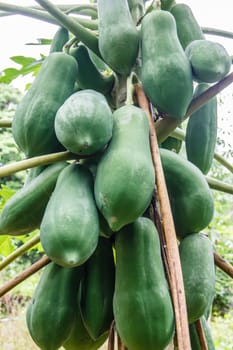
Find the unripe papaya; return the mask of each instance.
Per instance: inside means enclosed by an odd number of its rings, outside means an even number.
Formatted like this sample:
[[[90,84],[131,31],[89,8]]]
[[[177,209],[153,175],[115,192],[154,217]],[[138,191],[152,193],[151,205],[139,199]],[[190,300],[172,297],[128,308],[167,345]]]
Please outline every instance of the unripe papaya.
[[[82,274],[81,267],[72,269],[59,266],[52,262],[50,262],[43,271],[31,301],[28,306],[26,314],[26,320],[28,329],[33,340],[42,350],[55,350],[59,349],[69,336],[73,327],[75,319],[75,308],[77,292]]]
[[[188,235],[180,241],[179,250],[182,271],[183,277],[187,308],[188,320],[190,324],[194,322],[204,315],[206,309],[213,300],[215,289],[215,270],[213,246],[212,242],[210,241],[208,237],[201,233],[194,233]]]
[[[149,218],[141,217],[131,224],[126,226],[116,233],[115,245],[116,253],[116,275],[115,290],[113,302],[116,328],[123,342],[129,350],[163,350],[170,342],[174,334],[174,317],[171,299],[165,275],[160,249],[160,243],[158,233],[153,223]]]
[[[201,107],[189,117],[186,130],[186,136],[185,140],[186,152],[188,160],[194,164],[205,174],[207,174],[211,167],[213,161],[215,149],[217,138],[217,121],[218,117],[217,112],[217,99],[218,98],[214,97]],[[195,90],[194,97],[198,96],[206,90],[208,89],[209,85],[205,83],[202,83],[197,86]]]
[[[175,19],[176,23],[178,37],[181,44],[184,50],[186,48],[188,44],[195,40],[204,39],[205,39],[205,37],[200,26],[199,25],[195,16],[191,8],[187,4],[181,3],[177,3],[179,4],[174,4],[170,10]]]
[[[97,209],[95,205],[93,193],[93,181],[92,176],[88,169],[78,164],[74,163],[66,167],[60,174],[57,181],[56,186],[46,208],[41,225],[40,234],[42,245],[46,253],[53,261],[62,266],[72,267],[83,264],[92,254],[96,248],[99,236],[99,225]]]
[[[139,35],[130,13],[127,0],[120,0],[116,1],[106,0],[99,0],[98,3],[99,27],[99,50],[105,62],[117,73],[124,75],[128,75],[136,61],[139,45]]]
[[[115,267],[112,246],[111,240],[101,237],[100,238],[96,250],[84,265],[84,274],[82,284],[81,302],[80,302],[83,321],[91,337],[95,340],[108,331],[113,320],[113,298],[115,282]]]
[[[117,231],[122,227],[133,221],[145,211],[149,204],[154,190],[155,176],[151,155],[149,141],[149,124],[145,112],[138,107],[130,105],[121,107],[113,113],[113,117],[114,123],[112,140],[98,163],[95,181],[95,198],[98,208],[105,218],[112,231]]]
[[[207,182],[204,176],[198,167],[197,167],[189,161],[183,158],[174,152],[164,149],[160,149],[160,153],[170,202],[177,236],[182,237],[193,232],[198,232],[208,226],[212,219],[214,211],[214,202],[212,194]]]
[[[69,38],[69,33],[67,29],[63,27],[59,27],[57,31],[55,33],[54,37],[53,37],[50,49],[50,53],[55,52],[62,52],[63,50],[64,45],[68,42]]]
[[[101,150],[108,143],[112,136],[113,121],[112,112],[104,95],[94,90],[82,90],[71,95],[57,111],[55,119],[55,132],[59,141],[70,151],[76,154],[83,155],[91,155]]]
[[[0,234],[5,235],[20,235],[29,233],[39,228],[44,214],[45,209],[56,184],[57,179],[60,173],[69,163],[64,162],[60,162],[48,166],[37,176],[30,181],[13,195],[4,206],[0,216]]]
[[[141,30],[142,40],[142,63],[141,76],[142,84],[146,94],[153,105],[157,108],[159,112],[164,113],[173,118],[182,120],[192,99],[193,87],[191,66],[186,56],[177,36],[175,19],[170,12],[162,10],[155,10],[143,17]]]
[[[28,91],[19,104],[16,111],[13,119],[12,128],[14,139],[21,150],[29,157],[56,152],[64,150],[64,148],[57,139],[54,128],[54,121],[57,110],[73,92],[74,85],[77,74],[78,67],[75,58],[65,53],[59,52],[53,52],[45,60],[39,72]]]

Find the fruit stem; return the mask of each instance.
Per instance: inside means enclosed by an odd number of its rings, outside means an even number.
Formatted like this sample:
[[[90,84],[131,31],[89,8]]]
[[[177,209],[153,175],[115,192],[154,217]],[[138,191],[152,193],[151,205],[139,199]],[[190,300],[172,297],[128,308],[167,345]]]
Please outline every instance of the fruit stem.
[[[201,28],[204,33],[207,34],[215,35],[224,37],[233,39],[233,32],[223,30],[214,28],[207,27],[203,27]]]
[[[230,185],[221,181],[215,179],[207,176],[205,177],[207,181],[209,186],[211,189],[227,193],[233,195],[233,186]]]
[[[40,235],[38,234],[34,236],[29,240],[22,245],[0,262],[0,271],[3,269],[16,259],[27,251],[38,243],[40,242]]]

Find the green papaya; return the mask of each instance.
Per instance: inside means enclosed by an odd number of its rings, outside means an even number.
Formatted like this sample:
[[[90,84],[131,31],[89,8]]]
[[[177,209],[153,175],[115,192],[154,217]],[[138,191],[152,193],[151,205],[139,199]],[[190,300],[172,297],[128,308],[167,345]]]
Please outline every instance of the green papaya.
[[[50,53],[55,52],[62,52],[63,50],[64,45],[68,42],[69,38],[69,33],[67,29],[63,27],[59,27],[57,31],[56,31],[51,43],[50,49]]]
[[[105,147],[112,137],[113,121],[112,112],[104,95],[94,90],[82,90],[71,95],[58,110],[55,117],[55,132],[58,139],[64,147],[75,154],[84,155],[91,155],[99,151]]]
[[[81,314],[80,305],[80,294],[82,293],[78,293],[78,302],[76,307],[75,308],[75,319],[73,328],[70,335],[66,341],[64,342],[63,347],[66,350],[97,350],[103,345],[107,338],[109,332],[106,332],[102,335],[96,340],[93,339],[88,332],[83,322],[83,319]]]
[[[175,3],[175,0],[162,0],[160,1],[161,7],[161,9],[164,10],[170,11],[172,7]]]
[[[75,310],[74,306],[76,302],[76,297],[82,274],[82,271],[80,267],[71,269],[59,266],[52,262],[50,262],[43,270],[39,281],[34,292],[32,299],[28,306],[26,313],[26,321],[29,332],[34,342],[43,350],[55,350],[59,349],[69,336],[74,325],[75,317]]]
[[[143,18],[141,27],[142,45],[142,59],[141,78],[142,84],[146,94],[153,105],[157,108],[160,113],[166,113],[169,117],[182,120],[192,99],[193,90],[193,86],[191,66],[186,56],[177,36],[175,19],[170,12],[163,10],[156,10],[148,14]]]
[[[225,77],[229,72],[231,68],[231,58],[224,46],[219,43],[208,40],[194,40],[186,47],[185,52],[191,64],[194,79],[199,82],[212,83],[217,82]]]
[[[81,310],[83,321],[91,337],[95,340],[108,331],[113,320],[113,298],[115,282],[115,267],[113,255],[112,244],[110,240],[102,237],[100,237],[96,250],[84,265],[84,274],[82,282]]]
[[[164,268],[161,256],[159,236],[157,231],[153,223],[150,219],[144,217],[140,217],[131,224],[126,226],[116,233],[115,245],[116,253],[116,278],[113,305],[116,328],[123,342],[129,350],[163,350],[170,342],[174,335],[174,316],[172,304],[168,286],[165,275]]]
[[[215,350],[214,340],[213,340],[211,332],[211,329],[205,317],[203,315],[200,319],[204,334],[207,345],[207,349],[210,350]],[[202,350],[201,344],[197,332],[195,325],[195,323],[193,323],[189,325],[189,330],[191,345],[192,350]]]
[[[192,233],[181,239],[179,246],[180,259],[183,277],[188,316],[188,320],[190,324],[196,321],[204,314],[206,309],[213,300],[215,289],[215,270],[213,244],[208,237],[201,233]]]
[[[56,137],[54,127],[54,121],[57,110],[73,92],[74,85],[77,74],[78,67],[75,58],[65,53],[59,52],[53,52],[45,60],[38,74],[27,92],[17,107],[13,120],[12,126],[13,136],[20,149],[25,153],[27,157],[31,157],[56,152],[65,149],[59,142]]]
[[[145,1],[143,0],[128,0],[129,9],[132,17],[135,23],[137,24],[138,22],[144,14],[145,12]]]
[[[77,83],[81,89],[89,89],[97,91],[105,95],[109,93],[113,87],[115,78],[114,78],[113,74],[105,75],[99,71],[94,63],[90,57],[87,47],[82,44],[72,49],[71,47],[70,54],[76,58],[78,65]]]
[[[36,167],[30,168],[27,172],[27,174],[25,178],[24,185],[25,186],[31,181],[39,175],[46,167],[47,166],[38,166]]]
[[[179,40],[184,50],[186,48],[188,44],[195,40],[204,39],[205,39],[205,37],[192,10],[189,5],[182,3],[178,3],[173,5],[171,9],[171,13],[174,17],[176,22],[177,32]]]
[[[95,194],[95,200],[100,211],[105,218],[111,230],[115,232],[128,223],[132,222],[144,212],[148,206],[152,197],[155,184],[155,176],[150,149],[149,138],[149,124],[145,112],[138,107],[131,105],[126,105],[116,110],[113,114],[113,134],[112,139],[108,147],[103,154],[98,164],[97,169],[94,188]]]
[[[69,164],[65,162],[59,162],[48,166],[37,176],[15,193],[7,202],[3,208],[0,217],[0,235],[11,235],[15,236],[29,233],[39,228],[45,211],[46,206],[55,187],[58,176],[62,170]]]
[[[177,236],[182,237],[190,233],[198,232],[208,226],[212,219],[214,210],[214,202],[212,194],[204,175],[203,176],[202,171],[189,161],[183,158],[174,152],[164,149],[160,149],[160,154],[166,182],[169,197]]]
[[[93,191],[93,179],[91,174],[88,169],[81,165],[74,163],[69,165],[60,173],[54,190],[49,200],[41,223],[40,234],[41,242],[44,249],[49,258],[59,265],[67,267],[73,267],[83,264],[92,254],[96,248],[99,237],[99,225],[97,209],[95,205]]]
[[[110,1],[108,0],[99,0],[97,4],[98,8],[99,28],[99,49],[103,59],[115,72],[124,75],[129,75],[133,66],[134,66],[138,54],[139,44],[139,35],[130,13],[127,0]]]
[[[207,174],[211,167],[214,157],[215,147],[217,139],[217,122],[218,118],[217,111],[217,99],[218,98],[214,97],[201,107],[189,117],[186,130],[185,144],[187,157],[189,161],[196,165],[204,174]],[[202,93],[209,88],[209,84],[205,83],[197,84],[196,90],[195,88],[194,98],[198,96]]]

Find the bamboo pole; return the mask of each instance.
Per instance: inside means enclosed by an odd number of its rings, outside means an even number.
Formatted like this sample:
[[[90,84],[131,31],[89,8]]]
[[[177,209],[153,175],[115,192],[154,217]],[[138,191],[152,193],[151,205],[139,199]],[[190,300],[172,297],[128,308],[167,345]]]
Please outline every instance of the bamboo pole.
[[[227,261],[216,252],[214,252],[214,259],[215,265],[223,271],[229,276],[232,278],[233,278],[233,266]]]
[[[164,232],[166,244],[168,264],[170,279],[169,280],[175,315],[177,339],[179,350],[191,350],[187,313],[183,279],[178,248],[175,229],[168,195],[160,157],[157,139],[153,121],[150,110],[148,101],[140,84],[136,84],[135,87],[138,103],[141,108],[145,111],[148,117],[150,128],[150,140],[152,157],[154,165],[156,178],[157,191],[160,207],[161,216]]]
[[[38,271],[46,265],[51,261],[47,256],[43,256],[42,258],[32,265],[30,266],[21,273],[16,276],[16,277],[9,281],[3,286],[0,289],[0,297],[1,297],[19,284]]]

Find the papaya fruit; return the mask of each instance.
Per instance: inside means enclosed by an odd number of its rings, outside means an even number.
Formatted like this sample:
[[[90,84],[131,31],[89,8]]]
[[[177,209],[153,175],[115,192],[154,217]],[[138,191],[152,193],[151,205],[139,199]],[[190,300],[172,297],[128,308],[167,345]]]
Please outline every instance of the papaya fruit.
[[[96,250],[84,265],[84,274],[82,284],[81,303],[80,301],[81,312],[84,324],[92,338],[96,340],[101,336],[108,331],[113,320],[113,298],[115,282],[115,267],[111,240],[101,237],[100,236]]]
[[[6,203],[0,215],[0,235],[11,235],[16,236],[26,234],[31,232],[34,230],[39,228],[48,202],[56,184],[57,179],[60,173],[69,163],[64,162],[59,162],[48,166],[37,176],[16,192]]]
[[[199,82],[214,83],[224,78],[229,72],[231,68],[231,58],[224,46],[217,42],[212,41],[208,40],[194,40],[186,47],[185,52],[191,64],[193,76],[194,79]]]
[[[205,39],[204,33],[203,33],[201,28],[192,10],[189,5],[182,3],[177,3],[172,6],[170,11],[173,16],[174,16],[176,23],[177,32],[179,40],[184,50],[187,46],[190,43],[195,40]]]
[[[218,118],[217,109],[217,99],[218,98],[214,97],[201,107],[189,117],[186,129],[185,145],[187,157],[189,161],[196,165],[204,174],[208,173],[211,167],[214,157],[215,147],[217,139],[217,122]],[[209,88],[209,84],[205,83],[197,84],[196,90],[195,88],[194,98],[198,96],[202,93]]]
[[[121,75],[129,75],[136,61],[139,47],[139,35],[136,26],[133,21],[129,8],[127,0],[121,0],[109,2],[109,0],[99,0],[97,4],[98,8],[99,28],[99,49],[103,59],[115,72]]]
[[[91,155],[99,151],[105,147],[112,137],[113,121],[112,112],[104,95],[94,90],[82,90],[73,94],[61,105],[56,114],[55,119],[55,132],[58,139],[63,146],[70,151],[76,154],[83,155]]]
[[[111,230],[115,232],[125,225],[131,223],[144,212],[149,204],[154,190],[155,178],[149,143],[149,124],[145,112],[138,107],[131,105],[127,105],[119,108],[113,114],[113,135],[110,144],[103,154],[97,166],[94,188],[97,207],[106,220]]]
[[[69,336],[74,325],[75,317],[75,310],[74,306],[76,302],[77,293],[82,274],[82,270],[80,267],[71,269],[62,267],[52,262],[50,262],[44,269],[34,292],[31,302],[30,302],[26,311],[26,321],[29,332],[34,342],[43,350],[55,350],[59,349]]]
[[[177,36],[175,19],[170,12],[163,10],[156,10],[148,14],[143,18],[141,27],[142,45],[141,49],[142,56],[141,79],[144,91],[153,105],[157,108],[160,113],[165,113],[170,117],[175,119],[182,120],[192,99],[193,91],[193,86],[191,66],[186,56]]]
[[[188,320],[190,324],[194,322],[203,316],[207,307],[208,307],[213,300],[215,292],[215,270],[213,244],[208,237],[201,233],[192,233],[180,240],[179,249],[180,259],[183,277],[188,316]]]
[[[165,179],[169,197],[172,212],[177,236],[182,237],[190,233],[198,232],[208,226],[212,219],[214,211],[214,202],[212,193],[204,176],[198,167],[197,167],[189,161],[183,158],[174,152],[164,149],[160,149],[160,153]]]
[[[135,24],[137,24],[140,18],[144,15],[145,11],[145,1],[143,0],[128,0],[129,9],[133,20],[134,20]]]
[[[54,37],[53,37],[50,48],[50,53],[55,52],[62,52],[63,50],[64,45],[68,42],[69,38],[69,33],[67,29],[63,27],[59,27],[55,33]]]
[[[213,338],[211,333],[211,329],[205,317],[203,315],[200,319],[204,334],[207,345],[208,350],[215,350],[215,347]],[[196,330],[195,323],[193,323],[189,325],[189,330],[191,345],[192,350],[202,350],[202,348],[199,337]]]
[[[160,1],[161,7],[161,9],[164,10],[170,11],[172,7],[175,3],[175,0],[162,0]]]
[[[73,92],[74,85],[78,69],[77,63],[74,57],[65,53],[59,52],[53,52],[45,59],[39,72],[29,89],[22,99],[17,108],[13,119],[12,126],[13,136],[17,145],[27,157],[31,157],[60,151],[65,149],[56,138],[54,127],[54,122],[56,113],[58,109]]]
[[[75,319],[73,328],[67,340],[64,342],[63,347],[66,350],[97,350],[103,345],[107,338],[109,332],[106,332],[102,335],[96,340],[95,340],[91,337],[84,324],[83,319],[81,314],[80,303],[81,288],[80,287],[78,293],[77,302],[75,306],[74,304],[75,312]]]
[[[41,223],[40,232],[41,243],[45,252],[49,258],[59,265],[66,267],[73,267],[83,264],[92,254],[96,248],[99,237],[99,225],[97,208],[94,201],[93,188],[93,179],[89,170],[85,167],[75,163],[71,163],[59,175],[55,188],[49,200]]]
[[[105,75],[99,71],[94,63],[90,57],[87,47],[82,44],[78,46],[73,48],[72,47],[69,53],[76,58],[78,65],[78,72],[76,80],[78,84],[81,89],[89,89],[97,91],[105,95],[109,93],[112,89],[114,85],[114,78],[113,74]]]
[[[174,314],[160,251],[160,243],[158,233],[153,223],[150,219],[144,217],[140,217],[130,224],[126,226],[116,233],[115,243],[116,257],[116,274],[115,289],[113,303],[114,317],[117,331],[126,347],[130,350],[163,350],[170,342],[174,334]]]

